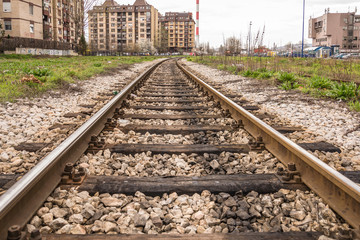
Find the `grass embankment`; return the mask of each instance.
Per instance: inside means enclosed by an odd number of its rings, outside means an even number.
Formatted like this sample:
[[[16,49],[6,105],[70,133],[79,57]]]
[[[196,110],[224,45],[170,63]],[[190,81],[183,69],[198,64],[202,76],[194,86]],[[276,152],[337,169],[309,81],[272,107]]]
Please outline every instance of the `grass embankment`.
[[[154,60],[156,57],[147,56],[145,57],[110,57],[92,56],[86,57],[82,56],[74,57],[36,57],[28,55],[0,55],[0,102],[13,101],[17,98],[22,97],[36,96],[50,89],[58,88],[64,85],[75,82],[77,80],[83,80],[121,66],[128,65],[141,62]]]
[[[240,75],[257,79],[264,79],[272,81],[282,89],[286,90],[297,89],[305,93],[311,94],[316,97],[331,98],[347,102],[351,110],[360,111],[360,86],[356,85],[360,83],[360,60],[351,60],[315,59],[289,58],[281,58],[275,57],[271,58],[249,57],[222,57],[202,56],[200,57],[188,57],[187,59],[198,63],[205,64],[218,69],[228,71],[234,74]]]

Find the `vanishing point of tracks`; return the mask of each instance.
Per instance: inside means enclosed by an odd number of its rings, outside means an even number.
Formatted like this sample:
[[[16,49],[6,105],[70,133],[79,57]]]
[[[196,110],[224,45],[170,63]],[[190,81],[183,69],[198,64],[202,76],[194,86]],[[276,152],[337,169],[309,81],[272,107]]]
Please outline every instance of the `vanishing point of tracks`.
[[[77,239],[81,233],[83,239],[156,239],[316,239],[323,233],[314,231],[315,227],[311,227],[312,218],[318,208],[325,206],[322,202],[313,207],[312,199],[326,202],[353,229],[339,228],[337,237],[344,239],[354,239],[360,228],[360,187],[348,178],[358,181],[360,175],[356,172],[339,173],[278,132],[297,131],[285,126],[269,126],[250,113],[254,106],[239,106],[238,96],[224,95],[171,59],[154,66],[129,84],[105,106],[0,197],[0,239],[22,239],[25,234],[22,229],[32,230],[24,238],[37,239]],[[258,172],[260,168],[266,169],[267,174],[248,174]],[[169,235],[151,235],[169,232]],[[112,234],[107,236],[95,233]],[[149,233],[144,235],[135,233]]]

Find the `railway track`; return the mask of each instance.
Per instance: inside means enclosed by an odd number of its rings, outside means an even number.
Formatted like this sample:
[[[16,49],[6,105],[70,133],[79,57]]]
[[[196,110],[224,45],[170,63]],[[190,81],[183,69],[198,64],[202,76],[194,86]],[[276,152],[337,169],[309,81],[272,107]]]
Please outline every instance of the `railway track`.
[[[134,239],[150,239],[155,238],[152,234],[168,233],[171,235],[156,235],[156,238],[215,239],[316,239],[324,233],[330,236],[345,239],[355,238],[360,226],[360,193],[358,172],[337,172],[305,150],[280,134],[300,130],[286,126],[269,126],[249,112],[259,110],[255,107],[242,104],[237,95],[223,95],[173,60],[157,64],[129,84],[104,107],[11,187],[0,198],[0,213],[1,239],[21,239],[23,228],[32,233],[32,239],[59,239],[74,239],[81,234],[89,234],[81,238],[97,239],[106,237],[95,233],[115,234],[109,238]],[[307,149],[329,151],[335,150],[327,145],[304,144]],[[335,215],[326,205],[327,203],[339,216]],[[206,235],[187,235],[196,233],[209,233]]]

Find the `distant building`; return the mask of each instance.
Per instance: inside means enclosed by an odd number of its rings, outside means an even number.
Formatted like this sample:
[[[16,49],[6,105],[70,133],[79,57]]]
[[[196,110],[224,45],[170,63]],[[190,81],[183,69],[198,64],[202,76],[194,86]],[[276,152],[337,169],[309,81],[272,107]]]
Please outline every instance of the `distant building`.
[[[330,13],[329,10],[326,10],[325,14],[319,17],[315,18],[311,18],[309,21],[309,38],[312,38],[312,46],[326,46],[330,47],[335,45],[339,45],[340,49],[345,50],[359,50],[360,42],[360,15],[356,15],[356,12],[342,13]]]
[[[168,34],[168,47],[170,52],[176,52],[180,51],[191,52],[195,47],[195,21],[193,20],[192,13],[188,12],[181,13],[177,12],[166,12],[165,16],[161,16],[159,21],[162,28],[166,30]]]
[[[16,0],[2,0],[0,6],[0,18],[4,24],[5,36],[18,37],[24,38],[43,39],[43,25],[42,18],[43,20],[42,0],[34,0],[30,2],[26,1]]]
[[[44,40],[50,40],[62,42],[77,43],[79,42],[80,38],[84,33],[83,27],[84,15],[84,4],[83,0],[43,0],[43,29],[44,27],[43,36]]]
[[[2,0],[0,5],[1,19],[4,22],[5,36],[55,41],[73,43],[77,43],[83,33],[83,13],[84,11],[83,0],[34,0],[30,1],[16,0]]]
[[[92,10],[88,11],[89,17],[89,36],[90,48],[94,51],[121,51],[140,52],[145,48],[148,50],[155,45],[159,39],[158,18],[158,10],[144,0],[136,0],[133,5],[119,5],[115,0],[107,0],[100,6],[94,6]]]
[[[261,46],[259,47],[254,49],[254,53],[257,54],[266,54],[271,51],[271,50],[265,47],[266,46]]]

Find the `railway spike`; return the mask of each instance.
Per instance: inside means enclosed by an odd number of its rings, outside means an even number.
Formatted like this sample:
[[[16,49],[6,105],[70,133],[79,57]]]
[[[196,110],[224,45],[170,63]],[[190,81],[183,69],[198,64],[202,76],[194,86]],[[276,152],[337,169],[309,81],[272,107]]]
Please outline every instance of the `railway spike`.
[[[71,177],[73,170],[73,164],[71,163],[66,163],[63,173],[63,176],[67,176]]]
[[[7,240],[20,240],[24,239],[24,237],[21,231],[21,227],[18,225],[14,225],[10,227],[9,226]]]

